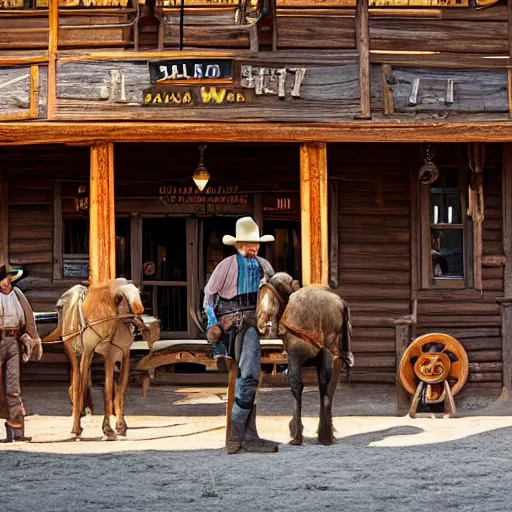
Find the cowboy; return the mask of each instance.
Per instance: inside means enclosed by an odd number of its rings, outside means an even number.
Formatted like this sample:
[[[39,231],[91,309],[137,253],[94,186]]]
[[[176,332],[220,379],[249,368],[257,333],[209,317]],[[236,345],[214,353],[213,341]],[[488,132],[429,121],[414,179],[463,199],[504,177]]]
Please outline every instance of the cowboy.
[[[37,332],[34,316],[27,299],[20,289],[12,287],[12,283],[21,278],[24,270],[15,270],[3,265],[0,269],[0,365],[5,365],[5,399],[7,403],[8,415],[8,420],[5,424],[7,435],[6,442],[25,441],[32,440],[24,435],[24,410],[21,397],[20,380],[20,350],[19,343],[21,344],[22,358],[25,363],[31,360],[39,361],[42,356],[42,347],[41,340]]]
[[[231,356],[235,358],[239,366],[235,389],[235,402],[232,410],[230,430],[226,444],[226,451],[230,454],[241,452],[277,452],[279,443],[262,439],[258,435],[256,428],[256,409],[255,400],[261,368],[261,349],[258,331],[256,325],[256,312],[258,293],[261,279],[268,280],[275,272],[268,261],[257,255],[261,242],[274,242],[274,237],[270,235],[260,237],[258,226],[251,217],[239,218],[236,224],[236,237],[228,235],[223,237],[223,244],[236,247],[238,253],[221,261],[213,272],[205,288],[204,308],[208,318],[207,335],[208,341],[214,344],[214,352],[217,356]],[[221,339],[224,334],[234,341],[234,350],[228,355]]]

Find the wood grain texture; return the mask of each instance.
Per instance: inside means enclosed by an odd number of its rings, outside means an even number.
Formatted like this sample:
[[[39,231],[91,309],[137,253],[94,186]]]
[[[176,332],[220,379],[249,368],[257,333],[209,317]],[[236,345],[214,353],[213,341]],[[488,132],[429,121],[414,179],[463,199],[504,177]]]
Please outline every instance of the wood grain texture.
[[[103,283],[115,278],[115,218],[114,195],[114,175],[113,144],[102,142],[94,144],[91,148],[90,195],[89,199],[90,207],[90,232],[89,236],[90,258],[90,273],[89,280],[92,284]]]
[[[361,110],[361,117],[368,120],[371,116],[371,73],[369,53],[370,45],[369,27],[368,0],[360,0],[357,2],[356,15],[356,23],[357,45],[359,57],[359,79]]]
[[[0,266],[7,264],[9,261],[9,223],[8,200],[8,193],[7,186],[8,186],[6,174],[4,170],[0,170]]]
[[[96,140],[123,142],[218,142],[246,142],[250,140],[261,142],[360,142],[497,142],[506,142],[512,139],[512,124],[506,121],[486,122],[479,121],[457,122],[431,122],[419,121],[389,122],[376,120],[371,122],[311,123],[296,123],[292,125],[284,123],[216,123],[214,131],[209,123],[199,122],[153,122],[106,122],[102,123],[88,122],[60,122],[10,123],[0,122],[0,140],[3,145],[49,144],[56,143],[91,143]],[[494,254],[490,252],[484,256]]]
[[[48,40],[48,49],[47,100],[47,118],[50,120],[54,119],[57,94],[56,70],[57,64],[57,57],[59,34],[59,9],[58,0],[49,0],[48,25],[49,29]]]
[[[320,284],[327,287],[329,280],[329,252],[327,180],[327,153],[325,144],[303,144],[300,148],[301,225],[302,267],[302,280],[304,285],[313,284]]]

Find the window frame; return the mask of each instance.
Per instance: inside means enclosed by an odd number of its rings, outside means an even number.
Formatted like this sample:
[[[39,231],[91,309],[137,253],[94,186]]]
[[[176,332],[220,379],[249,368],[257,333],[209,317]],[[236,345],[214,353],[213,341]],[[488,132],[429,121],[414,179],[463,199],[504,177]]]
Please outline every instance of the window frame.
[[[473,239],[473,221],[467,214],[468,192],[468,181],[469,169],[468,164],[458,159],[457,170],[461,210],[461,223],[456,225],[450,224],[439,224],[433,225],[431,221],[431,189],[436,184],[424,185],[418,181],[419,210],[420,256],[420,289],[461,289],[474,288],[475,274]],[[433,275],[431,249],[431,234],[433,226],[439,229],[454,229],[462,231],[463,267],[463,277],[450,279],[435,278]],[[442,168],[448,168],[452,166],[443,166],[439,168],[442,173]]]

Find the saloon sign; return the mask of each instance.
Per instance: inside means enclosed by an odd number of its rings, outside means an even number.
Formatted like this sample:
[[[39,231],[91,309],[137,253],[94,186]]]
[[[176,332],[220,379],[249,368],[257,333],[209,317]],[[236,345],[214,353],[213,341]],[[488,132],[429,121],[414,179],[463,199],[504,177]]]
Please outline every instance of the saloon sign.
[[[296,99],[301,98],[301,88],[307,72],[306,68],[262,67],[240,64],[228,59],[184,59],[179,60],[152,62],[148,63],[150,78],[153,86],[143,92],[143,105],[178,107],[209,106],[226,106],[251,102],[262,96],[275,96],[283,101],[288,97]]]
[[[221,205],[244,206],[249,204],[249,194],[239,192],[238,186],[226,186],[208,187],[201,193],[196,187],[190,186],[184,186],[162,185],[159,189],[159,195],[160,201],[164,204],[197,205],[201,204],[208,205]]]

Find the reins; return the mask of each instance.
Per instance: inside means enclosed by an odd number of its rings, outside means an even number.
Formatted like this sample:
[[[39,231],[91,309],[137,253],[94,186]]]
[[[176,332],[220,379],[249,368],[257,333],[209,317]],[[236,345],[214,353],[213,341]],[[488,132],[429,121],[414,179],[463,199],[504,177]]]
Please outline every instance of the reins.
[[[111,333],[108,337],[103,338],[93,326],[106,322],[110,320],[116,320],[116,329],[118,324],[121,320],[130,318],[134,320],[138,316],[132,313],[120,315],[112,315],[98,319],[94,320],[90,322],[86,319],[82,309],[82,305],[80,305],[80,315],[84,322],[83,326],[79,330],[62,336],[62,340],[66,341],[79,335],[82,347],[83,349],[83,335],[88,329],[92,329],[101,341],[103,341],[110,338],[111,339],[115,331],[115,327]]]

